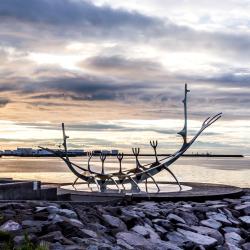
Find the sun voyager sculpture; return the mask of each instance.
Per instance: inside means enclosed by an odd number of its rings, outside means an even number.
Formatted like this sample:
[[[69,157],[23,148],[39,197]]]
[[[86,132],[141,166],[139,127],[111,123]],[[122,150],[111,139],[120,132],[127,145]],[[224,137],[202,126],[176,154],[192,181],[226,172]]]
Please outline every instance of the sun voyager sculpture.
[[[183,143],[178,151],[168,156],[160,159],[157,153],[158,141],[150,141],[150,144],[154,152],[154,159],[151,163],[144,165],[141,164],[139,160],[140,152],[140,148],[132,148],[132,151],[135,158],[135,167],[124,171],[122,167],[122,161],[124,157],[123,153],[119,153],[116,155],[119,168],[117,172],[107,173],[105,171],[105,162],[107,155],[102,153],[100,154],[101,168],[100,172],[95,172],[91,166],[91,160],[93,156],[92,152],[87,152],[88,160],[85,166],[81,166],[73,162],[70,158],[68,153],[67,140],[70,138],[66,135],[64,123],[62,123],[63,141],[63,151],[60,151],[43,147],[39,147],[52,153],[63,160],[76,177],[76,181],[72,184],[75,185],[78,179],[82,180],[87,183],[90,190],[92,190],[91,185],[94,184],[99,192],[106,192],[110,186],[115,187],[117,192],[124,192],[128,191],[136,193],[141,191],[139,184],[144,182],[146,191],[148,193],[148,185],[149,179],[156,186],[157,192],[161,192],[158,184],[154,177],[157,174],[162,171],[167,171],[175,180],[181,192],[182,187],[176,176],[174,174],[169,168],[176,160],[182,156],[201,134],[204,130],[218,120],[222,116],[222,112],[217,114],[204,120],[201,127],[189,142],[187,138],[187,95],[189,91],[186,83],[183,102],[184,106],[184,128],[178,133],[183,139]],[[129,190],[126,190],[125,184],[129,184]]]

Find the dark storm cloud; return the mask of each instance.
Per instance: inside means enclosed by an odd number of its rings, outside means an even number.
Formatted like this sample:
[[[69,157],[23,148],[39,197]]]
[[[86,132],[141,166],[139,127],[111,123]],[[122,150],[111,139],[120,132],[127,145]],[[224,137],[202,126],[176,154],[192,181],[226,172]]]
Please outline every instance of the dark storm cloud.
[[[41,47],[45,46],[49,49],[50,45],[56,46],[55,42],[59,46],[63,43],[71,41],[74,39],[91,39],[102,38],[102,39],[122,37],[127,40],[130,33],[134,37],[144,35],[145,31],[148,35],[154,27],[162,26],[162,21],[156,18],[152,18],[135,12],[131,12],[124,10],[115,10],[107,6],[98,7],[87,1],[53,0],[54,1],[44,0],[29,0],[25,1],[15,0],[10,1],[4,0],[0,2],[0,15],[2,44],[6,45],[11,44],[16,47],[25,47],[28,45],[35,48],[37,46]],[[37,35],[44,39],[36,39]]]
[[[68,93],[64,92],[66,93],[53,93],[39,94],[31,96],[30,99],[43,99],[48,100],[46,99],[55,100],[70,100],[79,101],[84,100],[84,97],[82,96],[72,94]]]
[[[10,83],[12,84],[2,83],[0,81],[0,90],[1,92],[10,91],[16,91],[17,87],[16,89],[17,85],[16,87],[15,82],[14,84]]]
[[[143,131],[148,132],[155,132],[161,134],[173,134],[177,132],[174,130],[161,128],[157,129],[151,126],[147,126],[142,129],[142,128],[135,127],[130,125],[123,125],[111,123],[104,123],[88,122],[90,123],[70,124],[65,124],[66,129],[72,131],[84,131],[82,132],[91,131],[100,131],[105,132],[109,131],[120,132],[133,132],[137,131],[139,132],[143,130]],[[26,126],[34,128],[52,130],[56,130],[60,129],[60,125],[58,124],[33,123],[21,122],[23,123],[15,123],[18,125]],[[195,132],[196,131],[190,130],[191,132]]]
[[[203,80],[205,79],[206,82],[215,83],[219,83],[223,85],[231,86],[234,85],[234,86],[249,87],[250,85],[250,71],[246,74],[241,74],[241,72],[226,73],[209,77],[204,77]],[[197,81],[201,80],[198,78],[196,78]]]
[[[0,101],[0,108],[3,107],[5,107],[10,101],[10,100],[6,98],[2,98],[1,96]]]
[[[65,92],[65,93],[58,94],[54,93],[41,94],[32,96],[29,98],[34,99],[49,99],[56,100],[60,99],[67,100],[81,101],[86,100],[115,100],[117,96],[113,93],[103,93],[105,92],[99,93],[93,93],[90,95],[76,95],[70,94]]]
[[[111,77],[107,77],[101,76],[76,74],[70,73],[70,77],[68,71],[58,73],[52,69],[50,72],[40,73],[36,79],[34,79],[27,77],[6,77],[0,80],[0,90],[4,91],[15,92],[34,100],[62,100],[67,100],[80,101],[87,100],[91,101],[114,100],[118,99],[122,101],[127,95],[134,96],[143,95],[144,91],[155,89],[161,86],[157,83],[152,86],[152,81],[129,81],[125,79],[118,79]]]
[[[26,103],[33,106],[42,107],[42,106],[45,107],[78,107],[78,105],[73,103],[68,103],[54,102],[38,101],[33,101],[32,103],[26,102],[24,103]]]
[[[47,90],[51,90],[55,91],[66,92],[65,96],[67,96],[67,93],[74,93],[69,95],[71,99],[76,100],[86,100],[93,101],[110,100],[123,99],[125,95],[136,90],[141,90],[146,89],[151,87],[147,87],[146,84],[140,82],[126,83],[121,82],[113,80],[106,80],[95,77],[89,76],[89,77],[85,76],[83,77],[65,78],[61,78],[51,79],[47,81],[42,81],[35,85],[39,88],[36,90],[40,91],[44,88]]]
[[[156,22],[155,19],[150,18],[135,12],[130,12],[123,10],[115,10],[107,6],[100,7],[96,6],[91,3],[86,1],[58,0],[24,0],[26,1],[18,0],[1,0],[0,5],[0,16],[3,21],[10,19],[31,23],[45,24],[58,26],[58,25],[75,27],[79,28],[80,25],[89,26],[94,26],[108,28],[108,29],[122,25],[135,25],[138,27],[143,27]]]
[[[0,90],[18,92],[25,96],[29,93],[31,99],[42,99],[33,103],[34,106],[63,106],[63,103],[56,103],[51,101],[64,99],[78,101],[109,101],[136,102],[151,103],[153,108],[162,103],[165,105],[174,109],[179,108],[172,104],[177,103],[182,99],[182,90],[184,82],[193,83],[197,89],[192,91],[197,92],[196,97],[200,96],[201,90],[205,97],[201,100],[197,97],[192,103],[197,104],[204,103],[208,104],[203,111],[194,110],[194,114],[207,114],[211,104],[215,106],[223,108],[230,107],[234,104],[235,109],[240,110],[241,107],[248,104],[249,100],[248,96],[244,96],[244,90],[233,97],[228,92],[214,89],[207,91],[202,88],[203,84],[216,87],[218,86],[226,88],[234,87],[245,88],[250,85],[250,74],[248,68],[234,68],[229,65],[215,65],[218,69],[222,68],[223,73],[215,73],[208,76],[204,74],[202,76],[196,71],[191,73],[187,72],[170,72],[162,67],[160,63],[140,58],[134,59],[120,55],[110,55],[112,56],[99,55],[89,58],[80,64],[82,68],[86,67],[95,68],[93,75],[85,75],[77,74],[58,68],[45,68],[35,67],[32,71],[36,79],[15,75],[15,67],[12,67],[12,73],[10,78],[5,77],[5,73],[0,81]],[[173,45],[184,49],[192,41],[192,47],[199,48],[199,43],[204,45],[203,39],[207,39],[207,43],[211,45],[209,38],[205,33],[205,38],[198,39],[198,32],[186,27],[179,27],[172,29],[165,25],[166,30],[162,29],[158,36],[165,32],[174,35],[169,37],[166,44],[170,45],[175,38],[174,33],[178,38]],[[223,36],[217,34],[221,41],[220,46],[223,46]],[[103,11],[103,7],[91,6],[99,11]],[[138,75],[142,79],[133,81],[130,78],[136,78]],[[156,27],[152,21],[151,32]],[[233,40],[228,39],[232,46],[234,44]],[[6,57],[6,53],[2,53],[2,57]],[[118,71],[119,79],[115,76]],[[109,11],[118,12],[121,10],[114,10]],[[211,47],[218,48],[217,45]],[[172,22],[171,25],[176,26]],[[186,40],[184,36],[188,36]],[[65,25],[62,21],[62,26]],[[132,13],[127,12],[128,15]]]
[[[85,65],[99,69],[109,70],[108,69],[114,70],[118,69],[123,71],[130,70],[134,71],[134,70],[138,71],[145,70],[153,70],[158,71],[163,68],[160,64],[152,61],[140,59],[129,59],[118,55],[114,56],[100,56],[102,55],[90,58],[80,64],[84,67]]]
[[[250,87],[250,70],[247,68],[233,67],[229,65],[217,64],[211,64],[215,69],[222,73],[211,73],[211,75],[202,74],[202,75],[197,72],[191,72],[193,73],[185,72],[170,72],[166,69],[163,68],[161,64],[151,60],[135,59],[129,59],[125,57],[119,56],[100,56],[102,55],[90,58],[79,64],[84,68],[93,68],[107,74],[110,73],[114,75],[122,75],[128,78],[134,73],[138,73],[134,77],[140,76],[144,77],[145,81],[151,77],[151,84],[154,84],[153,81],[154,78],[156,83],[164,89],[164,85],[173,85],[179,82],[187,82],[194,83],[202,85],[203,83],[213,85],[217,87],[218,85],[226,87]],[[151,96],[145,95],[141,99],[149,100]],[[162,101],[166,101],[168,97],[164,96],[161,96]]]
[[[230,32],[211,32],[196,30],[187,26],[177,24],[166,18],[162,20],[158,18],[146,16],[137,12],[131,12],[120,9],[113,9],[107,6],[96,6],[90,2],[84,1],[56,0],[52,1],[46,0],[28,0],[24,1],[18,0],[0,0],[1,43],[6,46],[10,44],[17,47],[22,47],[26,48],[27,46],[41,50],[45,48],[49,50],[50,46],[59,46],[75,39],[85,41],[98,41],[113,40],[121,42],[125,40],[130,43],[141,42],[164,48],[165,50],[194,51],[211,51],[229,57],[247,59],[250,52],[250,36],[248,33]],[[102,65],[101,60],[94,62]],[[42,37],[42,39],[37,39],[37,37]],[[117,58],[117,63],[121,63]]]
[[[111,75],[104,73],[96,77],[95,73],[91,74],[74,73],[68,70],[64,70],[54,66],[50,68],[36,67],[30,69],[30,76],[22,76],[15,73],[15,65],[13,65],[9,74],[3,74],[3,76],[0,80],[0,90],[3,91],[14,92],[34,100],[45,101],[45,105],[48,106],[49,102],[46,100],[66,100],[81,101],[86,100],[93,101],[114,100],[119,99],[120,101],[124,100],[126,96],[130,95],[131,97],[141,95],[148,89],[158,88],[160,85],[156,83],[152,87],[152,82],[143,79],[141,80],[128,80],[126,76],[120,78],[116,78]],[[146,61],[134,60],[128,60],[125,58],[119,57],[113,58],[106,58],[110,63],[119,60],[120,64],[116,69],[122,71],[123,69],[122,65],[126,64],[128,68],[124,70],[126,74],[130,74],[130,70],[136,68],[138,74],[142,74],[141,69],[145,63],[153,66],[157,64]],[[138,68],[134,65],[141,65]],[[40,104],[36,101],[35,105]]]
[[[98,91],[102,91],[117,90],[122,90],[132,88],[141,88],[142,86],[134,84],[134,85],[131,83],[127,85],[123,85],[118,83],[106,80],[98,79],[100,78],[90,76],[88,77],[84,76],[86,77],[79,77],[57,78],[53,79],[53,78],[46,81],[42,81],[39,85],[45,87],[49,89],[54,89],[61,90],[78,93],[94,93]]]
[[[180,103],[183,97],[183,86],[184,82],[191,83],[192,95],[191,101],[193,117],[202,117],[208,115],[212,109],[228,110],[229,113],[239,116],[243,116],[246,111],[241,110],[249,105],[249,93],[244,89],[249,86],[250,80],[249,70],[246,68],[234,68],[224,64],[222,68],[227,68],[226,73],[206,75],[202,76],[196,72],[192,72],[192,74],[184,74],[181,72],[171,73],[164,69],[157,62],[139,59],[133,59],[120,56],[99,56],[88,58],[85,63],[90,67],[94,67],[99,70],[99,75],[84,75],[57,68],[35,68],[34,73],[30,74],[36,78],[15,76],[14,71],[14,67],[12,77],[4,76],[0,80],[0,91],[17,92],[24,100],[28,98],[27,103],[34,106],[44,107],[69,106],[69,101],[73,101],[70,106],[75,106],[77,101],[113,101],[127,103],[136,103],[140,102],[146,105],[144,113],[155,115],[156,108],[158,116],[165,115],[172,110],[176,110],[179,115],[182,107]],[[113,70],[117,72],[122,72],[122,77],[116,77],[112,74],[107,74],[107,70]],[[132,80],[127,78],[135,73],[143,78],[139,80]],[[243,88],[241,90],[230,92],[231,87]],[[214,88],[203,88],[203,85],[212,87]],[[9,99],[15,101],[10,94]],[[199,109],[202,104],[203,106],[202,110]]]
[[[245,60],[249,58],[247,56],[250,51],[250,34],[246,33],[229,32],[217,31],[211,32],[195,30],[191,28],[183,26],[183,27],[173,24],[171,29],[168,23],[163,30],[160,37],[156,38],[152,43],[166,49],[171,50],[186,51],[188,48],[188,51],[202,52],[206,52],[206,53],[210,51],[215,53],[221,55],[231,58],[240,58]]]
[[[30,99],[29,104],[36,106],[62,106],[67,104],[66,100],[73,101],[104,101],[135,102],[142,102],[146,104],[151,103],[153,113],[156,107],[158,109],[163,105],[171,109],[177,109],[181,107],[179,104],[183,97],[183,84],[167,82],[163,85],[162,81],[142,81],[126,82],[112,78],[106,79],[93,76],[84,76],[76,75],[71,77],[63,76],[48,78],[43,78],[33,81],[28,78],[18,78],[12,79],[12,84],[0,84],[1,91],[11,91],[16,92]],[[194,107],[193,114],[204,115],[208,113],[210,106],[224,108],[234,106],[234,109],[238,108],[239,110],[244,106],[248,105],[250,101],[249,94],[243,89],[236,92],[229,89],[232,85],[226,78],[224,82],[220,77],[220,86],[225,89],[212,88],[204,89],[202,84],[214,84],[215,87],[219,80],[215,77],[213,81],[209,80],[205,77],[197,81],[198,77],[193,76],[192,85],[196,86],[190,94],[196,98],[191,98],[191,105]],[[194,109],[201,104],[206,105],[202,111]],[[243,82],[236,87],[247,87],[247,81]],[[183,81],[187,79],[189,77],[183,77]],[[71,106],[78,105],[73,102]]]
[[[66,98],[65,94],[61,93],[61,94],[52,93],[49,93],[45,94],[41,94],[32,96],[31,99],[64,99]],[[68,95],[67,97],[71,98],[72,95]]]

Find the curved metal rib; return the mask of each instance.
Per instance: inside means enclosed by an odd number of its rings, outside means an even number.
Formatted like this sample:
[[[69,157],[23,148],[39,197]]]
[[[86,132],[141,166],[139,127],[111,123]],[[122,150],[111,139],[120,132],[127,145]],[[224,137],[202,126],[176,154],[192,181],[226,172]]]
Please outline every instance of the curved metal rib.
[[[62,159],[67,165],[72,172],[79,178],[87,182],[88,181],[93,178],[91,177],[93,176],[86,176],[77,172],[73,166],[74,166],[80,169],[80,170],[88,172],[88,170],[77,165],[73,163],[69,160],[65,159],[62,155],[55,151],[51,149],[47,148],[45,148],[40,146],[38,147],[54,154],[56,156]]]
[[[182,188],[182,187],[177,178],[174,174],[169,168],[165,167],[163,168],[170,173],[175,180],[178,185],[180,189],[181,192]]]

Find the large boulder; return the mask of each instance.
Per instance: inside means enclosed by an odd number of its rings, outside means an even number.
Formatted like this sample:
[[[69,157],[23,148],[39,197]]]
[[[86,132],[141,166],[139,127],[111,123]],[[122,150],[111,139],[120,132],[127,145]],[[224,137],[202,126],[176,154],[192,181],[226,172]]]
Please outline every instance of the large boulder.
[[[78,216],[77,215],[74,211],[67,209],[59,209],[58,214],[69,218],[77,219]]]
[[[150,239],[152,242],[156,242],[156,241],[160,240],[160,238],[158,234],[154,231],[154,229],[147,225],[146,226],[142,226],[138,225],[138,226],[133,227],[131,230],[145,237]]]
[[[39,239],[40,241],[57,242],[62,243],[60,244],[71,245],[75,243],[70,240],[64,237],[62,233],[59,231],[55,231],[50,233],[49,233],[40,237]]]
[[[240,211],[250,207],[250,202],[248,202],[248,203],[236,205],[235,208],[235,209]]]
[[[98,237],[97,233],[91,230],[87,229],[81,229],[81,230],[85,235],[85,237],[96,238]]]
[[[191,212],[179,211],[178,211],[177,215],[181,217],[186,223],[186,224],[191,225],[198,225],[199,221],[199,220],[195,215],[195,214]]]
[[[56,223],[59,227],[60,226],[62,232],[64,236],[68,238],[69,237],[73,237],[75,236],[80,237],[84,237],[85,236],[85,232],[84,234],[81,229],[85,228],[84,227],[82,223],[79,220],[75,219],[71,219],[61,216],[61,220],[62,218],[63,220]]]
[[[25,220],[23,221],[22,222],[22,226],[25,231],[31,233],[40,233],[42,230],[43,226],[47,225],[50,223],[46,221],[30,220]]]
[[[243,250],[249,250],[250,248],[250,242],[248,242],[246,243],[241,246]]]
[[[234,245],[229,243],[226,243],[222,246],[216,248],[219,250],[242,250],[242,248],[240,248]]]
[[[236,232],[234,233],[241,234],[241,229],[236,227],[226,227],[222,228],[222,231],[225,233]]]
[[[114,228],[119,230],[120,231],[125,231],[127,230],[127,226],[126,225],[122,220],[117,217],[116,217],[106,214],[103,215],[103,220],[110,226]]]
[[[221,223],[213,219],[206,219],[208,220],[204,220],[200,221],[200,223],[201,225],[216,229],[219,229],[222,225]]]
[[[224,239],[223,236],[218,230],[207,227],[201,226],[192,226],[191,228],[195,230],[196,230],[197,233],[209,236],[217,240],[219,245],[222,245],[224,243]]]
[[[243,217],[239,217],[239,220],[243,223],[249,226],[250,226],[250,216],[241,216]]]
[[[36,207],[36,211],[34,212],[39,212],[46,211],[50,213],[51,214],[59,213],[57,212],[60,210],[58,206],[56,205],[50,205],[48,206]]]
[[[160,226],[156,224],[154,224],[153,227],[154,227],[156,232],[160,235],[162,235],[166,233],[168,231],[166,229],[161,226]]]
[[[175,245],[179,246],[183,246],[188,240],[185,235],[184,235],[179,232],[173,231],[174,232],[170,232],[166,234],[165,239],[166,240],[168,240]]]
[[[242,237],[238,234],[234,232],[228,232],[230,233],[225,233],[225,235],[224,235],[226,243],[233,244],[231,245],[239,246],[239,244],[243,242],[243,241]]]
[[[136,233],[128,232],[121,232],[116,235],[117,240],[117,244],[126,247],[128,247],[128,249],[134,249],[132,248],[139,249],[152,249],[153,245],[150,241],[146,239],[142,236]],[[127,245],[124,245],[125,244]]]
[[[154,226],[155,224],[160,226],[164,228],[168,231],[171,231],[169,230],[173,229],[173,225],[172,224],[169,220],[163,219],[155,219],[151,221],[153,222]]]
[[[172,213],[167,216],[167,220],[168,220],[175,223],[181,223],[185,224],[186,223],[184,219],[183,219],[179,216],[175,214]]]
[[[181,248],[169,241],[165,241],[159,240],[160,241],[156,241],[158,242],[154,244],[154,249],[157,250],[182,250],[182,248]]]
[[[208,218],[213,219],[221,223],[226,226],[228,226],[232,225],[232,222],[229,220],[228,219],[226,215],[222,213],[210,212],[208,212],[207,215]]]
[[[98,223],[92,223],[88,224],[88,225],[90,229],[91,229],[97,233],[103,234],[107,232],[108,230],[108,228],[103,225],[102,225]]]
[[[218,241],[216,239],[209,236],[204,235],[197,233],[193,233],[195,232],[188,231],[181,229],[177,229],[178,232],[182,234],[190,241],[198,245],[200,245],[206,247],[211,247],[216,245]]]
[[[8,232],[18,231],[22,229],[22,226],[18,223],[12,220],[8,220],[8,221],[1,225],[0,228],[1,231]]]

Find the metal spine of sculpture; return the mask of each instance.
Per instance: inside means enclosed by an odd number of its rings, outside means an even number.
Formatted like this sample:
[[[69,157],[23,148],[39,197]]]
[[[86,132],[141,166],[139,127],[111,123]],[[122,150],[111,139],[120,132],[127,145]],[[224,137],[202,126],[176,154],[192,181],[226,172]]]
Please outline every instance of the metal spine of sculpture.
[[[179,132],[177,133],[183,137],[183,148],[187,143],[187,93],[191,91],[187,89],[187,84],[185,84],[185,91],[183,103],[184,105],[184,125],[183,129]]]
[[[86,182],[91,190],[90,184],[96,184],[98,191],[105,192],[108,186],[115,186],[120,193],[121,190],[120,185],[124,191],[125,189],[125,184],[130,184],[132,192],[140,192],[141,190],[138,184],[145,181],[145,188],[148,193],[148,179],[151,179],[154,184],[157,188],[157,192],[161,191],[153,176],[164,170],[166,170],[175,180],[181,191],[182,187],[177,178],[169,168],[170,165],[183,155],[205,129],[221,118],[222,112],[206,119],[205,120],[200,128],[192,139],[188,141],[187,136],[187,95],[189,91],[185,83],[184,101],[183,99],[184,109],[184,127],[178,134],[182,136],[183,139],[183,143],[180,149],[170,156],[160,159],[157,154],[158,141],[150,141],[150,144],[154,151],[155,160],[151,163],[142,166],[139,160],[140,148],[131,148],[135,158],[135,167],[126,171],[122,171],[122,162],[124,155],[119,153],[117,157],[119,165],[119,171],[111,173],[105,173],[105,165],[106,155],[102,154],[100,155],[101,165],[101,171],[99,172],[93,171],[90,164],[90,161],[93,155],[92,153],[88,153],[89,160],[88,158],[87,168],[78,165],[74,163],[69,159],[67,145],[67,141],[68,137],[65,132],[64,122],[62,123],[63,141],[64,152],[60,152],[48,148],[40,147],[60,158],[66,163],[69,168],[77,177],[73,185],[80,179]]]

